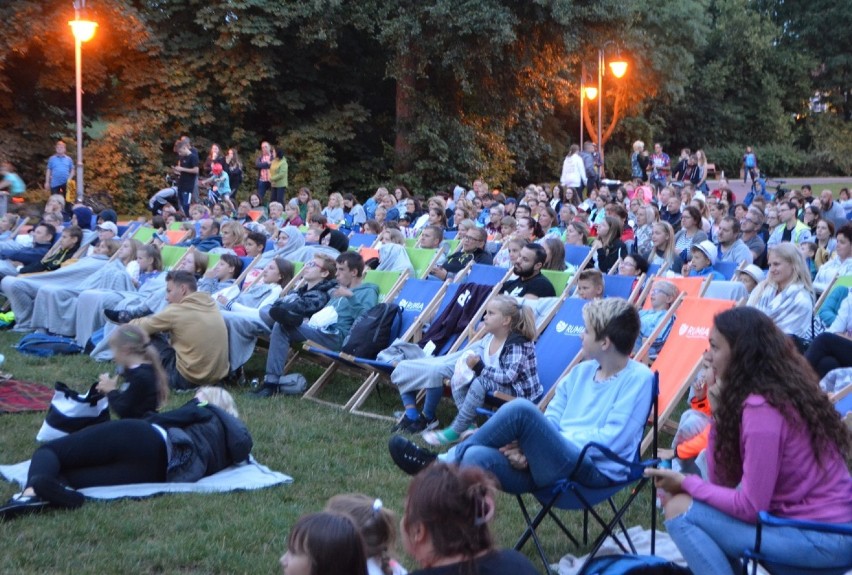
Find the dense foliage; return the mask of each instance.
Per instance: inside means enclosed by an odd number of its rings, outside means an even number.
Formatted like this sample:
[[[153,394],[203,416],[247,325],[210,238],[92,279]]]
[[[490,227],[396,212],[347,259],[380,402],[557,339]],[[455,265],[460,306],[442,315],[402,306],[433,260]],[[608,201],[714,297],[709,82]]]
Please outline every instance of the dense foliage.
[[[661,141],[671,149],[684,145],[718,151],[720,165],[732,164],[745,143],[764,148],[784,172],[836,173],[848,170],[850,35],[842,33],[851,16],[837,3],[778,0],[641,0],[636,2],[556,0],[429,0],[296,1],[292,0],[114,0],[89,0],[89,16],[100,23],[95,39],[83,46],[84,109],[87,121],[86,178],[88,191],[108,191],[121,209],[135,209],[160,186],[173,157],[172,142],[186,132],[202,152],[211,142],[238,147],[248,168],[247,188],[254,177],[254,155],[265,138],[283,147],[290,162],[291,186],[307,185],[321,194],[340,189],[367,195],[376,184],[400,181],[423,193],[480,176],[506,188],[529,180],[554,180],[568,145],[578,140],[580,70],[583,63],[594,79],[598,47],[605,46],[608,59],[620,51],[631,65],[624,79],[604,75],[603,142],[615,161],[623,158],[633,140]],[[54,138],[63,137],[73,145],[74,103],[73,39],[65,23],[74,16],[67,0],[10,0],[0,48],[0,156],[11,160],[31,187],[39,185]],[[595,103],[585,113],[586,133],[596,140]],[[807,101],[817,93],[828,112],[811,114]]]

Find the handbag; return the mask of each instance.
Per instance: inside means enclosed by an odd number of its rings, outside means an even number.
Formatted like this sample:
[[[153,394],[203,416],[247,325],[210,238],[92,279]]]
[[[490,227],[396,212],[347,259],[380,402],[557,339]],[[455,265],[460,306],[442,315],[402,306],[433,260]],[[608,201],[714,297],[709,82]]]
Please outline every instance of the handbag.
[[[104,422],[110,420],[108,398],[96,390],[97,383],[93,384],[85,394],[81,394],[70,388],[62,382],[56,382],[54,396],[51,401],[46,417],[36,437],[37,441],[42,442],[50,441],[80,430],[88,426]]]

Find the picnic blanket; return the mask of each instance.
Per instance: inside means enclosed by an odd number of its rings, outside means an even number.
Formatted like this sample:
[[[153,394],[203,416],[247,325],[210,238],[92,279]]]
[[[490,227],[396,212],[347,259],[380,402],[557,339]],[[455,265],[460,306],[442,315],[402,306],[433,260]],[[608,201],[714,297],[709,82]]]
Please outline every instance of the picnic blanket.
[[[0,381],[0,413],[11,413],[31,411],[46,411],[55,392],[52,388],[41,384],[12,380]]]
[[[265,488],[280,484],[292,484],[293,478],[285,474],[271,470],[251,457],[249,462],[232,466],[212,475],[192,483],[150,483],[91,487],[78,490],[90,499],[108,500],[124,498],[144,498],[165,493],[186,493],[190,492],[209,493],[216,493],[241,490],[252,490]],[[24,487],[30,463],[28,460],[14,465],[0,465],[0,474],[10,482],[15,482]]]

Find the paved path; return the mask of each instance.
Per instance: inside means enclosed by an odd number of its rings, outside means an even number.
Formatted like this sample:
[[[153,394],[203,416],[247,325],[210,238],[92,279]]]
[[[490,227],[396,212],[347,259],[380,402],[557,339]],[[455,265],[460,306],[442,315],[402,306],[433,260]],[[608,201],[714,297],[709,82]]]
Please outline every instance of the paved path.
[[[798,190],[803,184],[811,184],[814,196],[818,196],[821,190],[819,185],[828,184],[845,184],[852,189],[852,177],[815,177],[811,178],[779,178],[784,181],[783,187],[792,190]],[[751,179],[745,185],[741,179],[734,180],[728,179],[729,186],[735,194],[738,201],[744,198],[751,188]],[[777,185],[777,180],[770,178],[767,182],[767,191],[774,192],[775,185]],[[719,187],[718,180],[708,180],[708,184],[711,190],[715,189]]]

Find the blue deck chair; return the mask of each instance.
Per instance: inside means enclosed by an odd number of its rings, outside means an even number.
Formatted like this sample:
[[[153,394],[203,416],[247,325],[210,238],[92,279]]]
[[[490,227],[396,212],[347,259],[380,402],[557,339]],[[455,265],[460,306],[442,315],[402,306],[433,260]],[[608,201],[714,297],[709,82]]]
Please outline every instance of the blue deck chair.
[[[554,510],[584,511],[583,539],[585,544],[588,539],[588,516],[592,517],[602,530],[594,542],[585,564],[578,572],[583,573],[590,560],[595,556],[607,537],[611,537],[619,546],[624,553],[637,553],[622,521],[624,515],[647,483],[654,486],[644,475],[644,469],[656,466],[660,461],[656,459],[657,445],[657,418],[658,374],[654,372],[651,383],[652,387],[651,402],[649,409],[654,440],[652,446],[652,459],[643,461],[638,449],[633,461],[625,461],[605,446],[592,442],[583,447],[577,462],[581,462],[589,451],[596,451],[608,459],[620,465],[623,469],[624,479],[612,482],[608,487],[594,488],[585,486],[572,479],[576,468],[563,480],[532,493],[541,507],[535,518],[531,516],[522,494],[515,495],[527,525],[514,548],[519,551],[531,537],[547,571],[550,563],[544,551],[536,530],[546,517],[550,517],[575,546],[581,545]],[[655,490],[650,488],[651,542],[651,554],[655,553],[656,510],[655,505]],[[605,502],[614,514],[608,522],[595,510],[595,506]],[[615,505],[614,496],[621,491],[630,488],[630,495],[620,508]],[[616,529],[620,529],[627,543],[628,549],[616,534]]]
[[[655,276],[658,275],[661,269],[661,265],[659,264],[649,264],[647,275],[649,277]]]
[[[841,575],[852,569],[852,561],[849,554],[844,557],[838,557],[836,565],[829,568],[808,568],[807,563],[807,557],[802,557],[802,565],[794,566],[780,562],[760,550],[763,528],[777,528],[792,527],[813,532],[832,533],[841,534],[852,539],[852,524],[832,524],[775,517],[767,512],[759,511],[754,547],[745,549],[743,553],[742,575],[756,575],[758,564],[772,575]]]
[[[417,279],[408,279],[392,300],[402,308],[400,338],[410,341],[418,324],[422,326],[421,318],[425,314],[433,313],[436,299],[445,293],[447,284]],[[316,400],[319,393],[339,367],[344,367],[351,373],[370,379],[378,368],[383,367],[384,363],[364,358],[359,358],[340,352],[333,351],[316,345],[311,342],[305,342],[304,349],[333,361],[330,373],[327,369],[306,392],[303,397]],[[364,391],[363,384],[343,407],[347,410],[360,393]],[[390,371],[394,368],[391,364]]]
[[[542,408],[549,401],[556,384],[579,360],[582,347],[581,335],[584,329],[582,310],[589,301],[578,298],[567,298],[537,340],[535,346],[538,376],[543,388],[543,395],[535,400]],[[499,393],[495,394],[487,393],[486,398],[486,406],[476,411],[481,415],[488,416],[493,414],[494,408],[507,401],[515,398]]]
[[[471,267],[469,273],[465,275],[459,274],[456,279],[456,283],[475,283],[483,285],[494,286],[503,282],[510,271],[509,269],[491,265],[481,264],[474,263]]]
[[[268,238],[266,241],[264,248],[264,252],[273,251],[275,248],[275,242],[272,238]]]
[[[739,266],[736,262],[723,261],[719,261],[712,265],[713,269],[717,271],[723,275],[725,280],[731,280]]]
[[[445,241],[446,240],[455,240],[458,234],[458,231],[445,231],[443,235]]]
[[[354,233],[349,236],[349,248],[356,251],[361,247],[372,247],[378,238],[378,236],[374,234],[358,233]]]
[[[591,257],[591,249],[587,246],[583,246],[565,245],[565,262],[573,266],[578,270],[583,269]]]
[[[606,275],[604,278],[604,297],[615,297],[622,298],[629,301],[634,290],[634,283],[637,278],[630,276]]]

